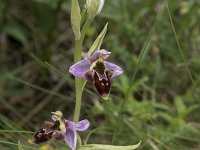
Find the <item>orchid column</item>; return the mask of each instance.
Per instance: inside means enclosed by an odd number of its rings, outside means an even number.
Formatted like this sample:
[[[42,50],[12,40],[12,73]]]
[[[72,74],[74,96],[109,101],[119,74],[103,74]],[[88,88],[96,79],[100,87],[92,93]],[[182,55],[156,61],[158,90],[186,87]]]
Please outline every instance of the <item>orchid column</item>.
[[[71,5],[71,20],[72,28],[75,38],[74,58],[74,62],[77,62],[81,60],[82,47],[85,36],[85,33],[90,24],[94,18],[101,10],[103,6],[104,2],[104,0],[86,0],[86,3],[85,8],[81,13],[79,5],[78,0],[72,0]],[[75,85],[76,101],[74,115],[73,119],[76,123],[79,119],[81,106],[82,96],[83,82],[84,84],[83,79],[82,79],[75,77]],[[82,25],[82,29],[81,27]]]

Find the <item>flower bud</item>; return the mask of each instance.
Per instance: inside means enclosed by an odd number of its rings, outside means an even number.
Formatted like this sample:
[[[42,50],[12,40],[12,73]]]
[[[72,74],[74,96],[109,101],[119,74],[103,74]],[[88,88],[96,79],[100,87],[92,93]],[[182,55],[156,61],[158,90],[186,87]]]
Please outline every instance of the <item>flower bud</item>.
[[[85,5],[87,12],[89,16],[89,19],[92,19],[90,20],[94,19],[95,16],[100,13],[103,7],[104,3],[105,0],[86,0],[86,5]]]

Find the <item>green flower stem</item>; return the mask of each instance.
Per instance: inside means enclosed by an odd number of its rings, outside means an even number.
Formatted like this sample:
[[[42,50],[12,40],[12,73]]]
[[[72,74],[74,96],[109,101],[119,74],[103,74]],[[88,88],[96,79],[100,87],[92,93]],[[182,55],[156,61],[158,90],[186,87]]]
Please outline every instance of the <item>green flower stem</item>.
[[[74,122],[78,122],[79,120],[81,106],[83,86],[84,84],[83,85],[83,80],[79,78],[75,78],[75,83],[76,101],[74,115],[73,120]],[[74,58],[74,62],[80,61],[81,60],[82,46],[85,36],[86,30],[88,27],[91,21],[89,20],[87,20],[83,26],[81,33],[81,35],[80,39],[76,40],[75,41],[75,45]]]
[[[81,106],[82,96],[82,89],[81,91],[82,87],[82,80],[80,78],[76,78],[75,80],[75,84],[76,96],[76,100],[75,109],[73,121],[76,122],[80,121],[79,120]]]
[[[75,89],[76,101],[74,115],[73,121],[78,122],[79,120],[81,106],[82,94],[82,79],[75,77]],[[81,59],[82,45],[82,41],[80,40],[75,40],[75,46],[74,61],[75,62],[79,61]]]

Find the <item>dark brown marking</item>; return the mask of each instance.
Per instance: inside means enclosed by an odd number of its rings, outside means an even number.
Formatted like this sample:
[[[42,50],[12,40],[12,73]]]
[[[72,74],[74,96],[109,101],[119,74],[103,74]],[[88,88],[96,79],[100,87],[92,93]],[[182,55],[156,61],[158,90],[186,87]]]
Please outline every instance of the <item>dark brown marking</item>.
[[[34,141],[33,139],[34,143],[39,144],[47,141],[51,139],[54,132],[53,130],[46,128],[42,128],[40,129],[36,132],[34,136]]]
[[[60,125],[59,121],[56,121],[54,124],[46,128],[42,128],[37,131],[34,135],[34,137],[33,142],[37,144],[38,144],[48,141],[52,138],[53,133],[57,130],[59,130],[59,125]]]
[[[109,77],[108,74],[109,73],[104,73],[106,74],[106,78],[99,79],[98,73],[96,72],[94,72],[94,76],[95,86],[97,90],[97,91],[101,96],[105,96],[109,95],[111,87],[110,75]]]

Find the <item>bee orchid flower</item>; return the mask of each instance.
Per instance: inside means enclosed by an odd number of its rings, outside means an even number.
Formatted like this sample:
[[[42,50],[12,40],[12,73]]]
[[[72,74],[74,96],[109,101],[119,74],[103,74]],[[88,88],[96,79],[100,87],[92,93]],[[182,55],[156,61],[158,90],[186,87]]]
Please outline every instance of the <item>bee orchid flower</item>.
[[[122,68],[117,65],[112,63],[108,61],[105,60],[110,56],[111,52],[103,49],[102,50],[98,50],[92,53],[91,56],[85,57],[87,58],[76,63],[70,67],[69,72],[73,74],[75,77],[84,78],[88,81],[94,84],[96,89],[99,94],[104,100],[108,100],[109,92],[110,94],[111,84],[111,79],[114,78],[123,73],[123,72]]]
[[[39,129],[35,134],[33,140],[29,142],[33,143],[38,144],[48,141],[52,138],[54,138],[58,140],[64,140],[66,143],[71,149],[71,150],[75,150],[76,149],[77,137],[77,131],[83,131],[87,130],[90,125],[90,122],[86,119],[80,121],[76,123],[65,119],[62,119],[62,112],[58,111],[54,112],[52,112],[52,120],[55,122],[48,126],[49,127]]]

